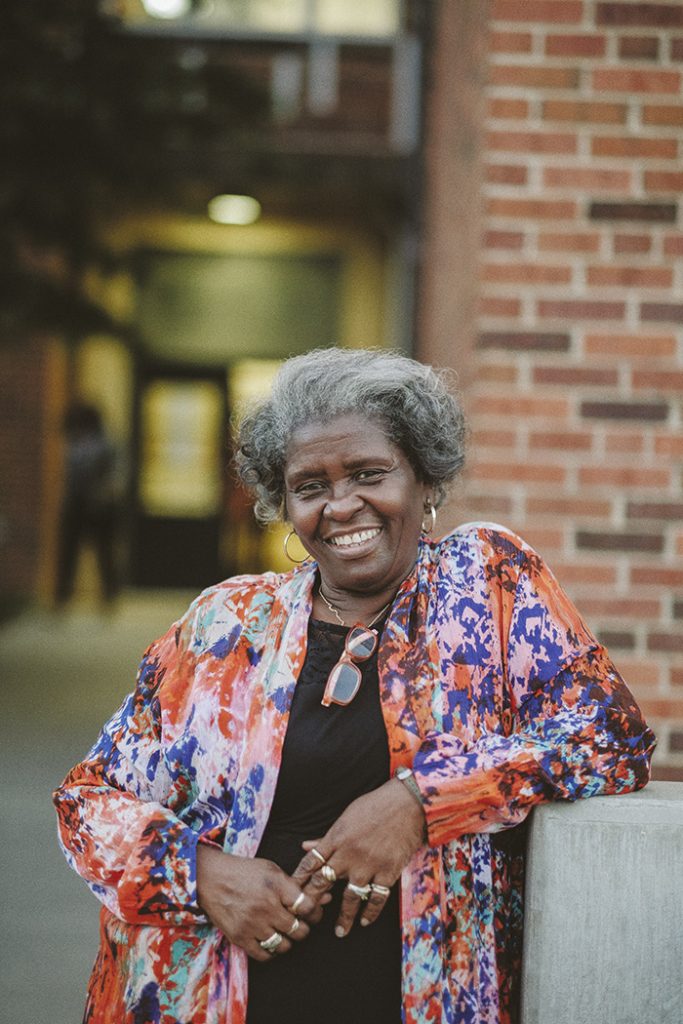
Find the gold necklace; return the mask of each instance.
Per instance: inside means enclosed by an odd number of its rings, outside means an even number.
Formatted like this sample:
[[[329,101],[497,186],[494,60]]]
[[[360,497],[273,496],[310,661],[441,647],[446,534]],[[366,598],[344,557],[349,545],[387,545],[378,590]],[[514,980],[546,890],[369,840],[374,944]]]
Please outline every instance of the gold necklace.
[[[322,584],[320,584],[318,592],[329,609],[335,616],[339,624],[344,627],[348,628],[341,616],[338,608],[331,603],[322,590]],[[380,610],[371,621],[366,628],[370,629],[378,621],[393,602],[393,596]]]

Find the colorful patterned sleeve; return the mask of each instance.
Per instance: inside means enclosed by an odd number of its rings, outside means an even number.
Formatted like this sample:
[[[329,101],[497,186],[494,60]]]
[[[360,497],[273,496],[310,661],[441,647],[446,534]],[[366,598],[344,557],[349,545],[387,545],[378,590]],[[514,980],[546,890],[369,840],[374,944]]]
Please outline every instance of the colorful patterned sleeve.
[[[539,556],[517,540],[498,536],[483,569],[492,599],[491,619],[500,637],[496,713],[490,714],[491,702],[478,712],[484,724],[480,738],[469,747],[456,732],[435,732],[424,738],[412,768],[422,794],[430,844],[439,845],[467,832],[495,831],[521,823],[535,803],[627,792],[644,787],[649,778],[649,763],[656,742],[626,684]],[[496,666],[488,665],[489,676],[496,676]]]
[[[189,616],[148,649],[140,666],[136,688],[104,728],[96,744],[83,761],[72,770],[54,796],[58,817],[60,841],[69,864],[83,877],[100,900],[119,918],[131,924],[183,925],[207,921],[197,904],[196,881],[196,833],[180,821],[168,806],[173,783],[161,755],[158,689],[164,680],[187,669],[187,661],[191,656],[186,639],[191,628]]]

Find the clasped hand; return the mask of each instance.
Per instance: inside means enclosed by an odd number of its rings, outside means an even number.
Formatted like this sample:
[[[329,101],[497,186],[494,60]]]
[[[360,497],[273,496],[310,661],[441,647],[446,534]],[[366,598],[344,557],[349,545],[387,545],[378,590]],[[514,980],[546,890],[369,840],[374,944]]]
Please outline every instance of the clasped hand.
[[[291,877],[269,860],[230,855],[200,842],[197,853],[197,883],[199,904],[212,922],[233,943],[241,947],[256,960],[267,961],[271,955],[259,944],[277,932],[283,937],[276,950],[278,954],[289,951],[292,942],[304,940],[322,916],[322,907],[331,900],[330,890],[336,877],[353,884],[345,889],[335,931],[340,938],[348,933],[362,906],[361,925],[371,924],[384,908],[390,890],[413,855],[424,841],[425,823],[422,808],[400,781],[392,779],[381,787],[353,801],[324,836],[303,842],[305,853]],[[333,871],[320,872],[323,860]]]

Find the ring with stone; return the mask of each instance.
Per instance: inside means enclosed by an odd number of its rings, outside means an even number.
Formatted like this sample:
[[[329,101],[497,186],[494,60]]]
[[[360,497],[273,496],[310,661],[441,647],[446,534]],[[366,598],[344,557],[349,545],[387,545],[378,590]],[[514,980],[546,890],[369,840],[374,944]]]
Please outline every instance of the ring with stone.
[[[320,873],[326,881],[330,883],[334,883],[337,878],[336,873],[333,867],[325,862],[320,869]]]
[[[263,950],[272,955],[276,953],[283,940],[283,936],[276,930],[271,936],[264,940],[259,940],[259,944]]]
[[[345,888],[357,896],[363,901],[365,901],[369,898],[372,888],[370,884],[368,884],[361,886],[355,884],[349,881]]]

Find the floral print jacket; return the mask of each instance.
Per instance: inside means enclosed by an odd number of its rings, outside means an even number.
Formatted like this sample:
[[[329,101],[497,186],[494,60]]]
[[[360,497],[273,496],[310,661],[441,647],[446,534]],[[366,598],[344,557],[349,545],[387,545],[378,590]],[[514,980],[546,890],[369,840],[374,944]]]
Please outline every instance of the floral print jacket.
[[[646,785],[654,739],[625,684],[540,557],[514,534],[489,523],[463,526],[436,543],[422,539],[415,569],[400,587],[380,642],[379,680],[392,767],[412,766],[424,803],[429,838],[401,875],[404,1024],[504,1024],[515,1020],[521,949],[523,857],[520,826],[535,803],[630,791]],[[135,690],[105,727],[94,747],[54,794],[65,857],[102,901],[101,944],[89,986],[85,1021],[101,1024],[244,1024],[247,1000],[247,957],[210,925],[196,902],[196,842],[217,842],[234,855],[255,855],[274,795],[291,698],[304,660],[316,567],[310,562],[290,573],[233,578],[202,593],[183,618],[145,652]]]

